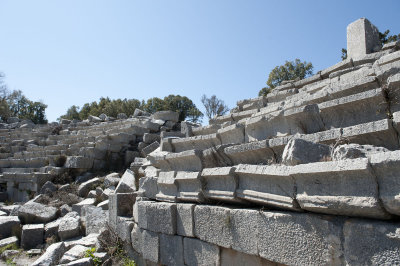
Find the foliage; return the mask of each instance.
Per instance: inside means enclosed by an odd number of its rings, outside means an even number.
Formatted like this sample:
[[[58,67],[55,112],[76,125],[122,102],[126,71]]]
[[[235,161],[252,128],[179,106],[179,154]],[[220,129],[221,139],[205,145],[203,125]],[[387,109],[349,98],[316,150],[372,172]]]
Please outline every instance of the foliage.
[[[269,74],[267,82],[266,81],[267,86],[259,91],[259,96],[264,96],[270,92],[276,87],[280,85],[283,81],[299,79],[303,79],[313,74],[313,67],[312,63],[304,61],[303,62],[299,59],[295,59],[295,61],[286,61],[284,65],[276,66]]]
[[[87,258],[91,258],[93,262],[94,265],[97,266],[102,264],[102,262],[100,258],[95,256],[94,255],[94,254],[96,250],[96,249],[97,248],[93,247],[88,249],[85,251],[85,257]]]
[[[134,260],[128,259],[130,258],[125,257],[123,261],[123,266],[135,266],[137,265]]]
[[[209,99],[206,95],[202,95],[201,101],[203,104],[206,110],[206,114],[209,119],[211,119],[216,116],[220,116],[225,114],[225,113],[229,111],[229,108],[225,105],[223,101],[217,98],[216,95],[212,95]]]
[[[384,32],[379,32],[380,43],[384,44],[400,40],[400,34],[396,35],[389,35],[390,31],[391,30],[387,30]],[[347,49],[342,48],[341,53],[342,51],[341,59],[343,60],[347,59]]]
[[[10,244],[8,244],[0,248],[0,253],[1,255],[4,251],[9,250],[17,250],[19,249],[17,245],[14,243]]]
[[[82,120],[87,119],[89,115],[98,116],[103,113],[111,117],[116,117],[120,113],[125,113],[128,117],[134,114],[135,109],[139,108],[151,113],[168,110],[179,112],[179,120],[182,121],[188,119],[194,122],[198,122],[203,115],[200,111],[190,99],[184,96],[176,95],[170,95],[161,99],[157,97],[150,98],[146,102],[135,99],[120,99],[112,100],[108,97],[104,98],[105,97],[100,98],[99,102],[86,103],[80,108],[74,105],[67,110],[66,114],[59,118],[71,119],[78,119]]]

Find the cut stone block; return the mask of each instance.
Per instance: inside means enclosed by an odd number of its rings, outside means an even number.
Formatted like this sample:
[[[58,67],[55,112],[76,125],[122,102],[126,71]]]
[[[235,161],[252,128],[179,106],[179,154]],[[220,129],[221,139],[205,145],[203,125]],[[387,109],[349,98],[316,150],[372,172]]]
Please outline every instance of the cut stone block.
[[[54,207],[46,206],[42,204],[33,202],[30,202],[25,204],[18,209],[18,217],[21,221],[21,222],[26,224],[45,223],[49,222],[56,219],[57,215],[57,209]]]
[[[39,245],[43,244],[44,236],[44,224],[27,224],[22,227],[21,243],[21,247],[26,250],[30,249],[35,248]]]
[[[358,58],[370,53],[376,52],[381,49],[381,44],[379,36],[379,31],[370,21],[365,18],[361,18],[352,23],[347,26],[347,54],[349,58]]]
[[[173,235],[176,234],[176,225],[177,213],[176,204],[170,203],[161,202],[157,202],[139,201],[138,204],[138,224],[140,228],[150,230],[150,231]]]
[[[221,144],[240,144],[244,142],[244,126],[239,124],[235,124],[218,130],[218,135],[221,141]]]
[[[117,193],[129,193],[134,192],[137,190],[134,172],[132,170],[128,169],[127,168],[121,179],[115,191]]]
[[[59,224],[61,220],[60,218],[52,222],[45,224],[44,231],[44,238],[45,240],[52,237],[55,237],[55,239],[58,239],[58,230]]]
[[[175,171],[170,171],[168,172],[161,172],[159,173],[159,177],[157,179],[157,186],[159,190],[159,194],[156,194],[156,199],[161,201],[176,202],[178,193],[177,184],[177,182],[175,178]]]
[[[286,165],[292,165],[303,164],[322,161],[330,158],[331,154],[331,148],[327,145],[312,142],[297,138],[292,138],[285,147],[282,157],[282,163]]]
[[[258,239],[259,235],[258,228],[260,222],[259,220],[261,217],[258,210],[242,209],[231,209],[230,213],[232,228],[232,236],[233,240],[232,244],[232,248],[238,251],[245,253],[254,255],[258,255]]]
[[[343,160],[347,159],[366,158],[370,158],[373,154],[385,152],[389,152],[389,150],[383,147],[376,147],[372,145],[347,144],[343,144],[345,145],[340,145],[336,147],[333,151],[332,160]]]
[[[160,245],[160,263],[164,265],[184,265],[184,260],[183,237],[181,236],[174,236],[162,234],[159,235]]]
[[[16,234],[16,233],[20,231],[20,221],[18,218],[18,216],[0,216],[0,238],[6,238]],[[18,237],[20,236],[18,235],[17,235]]]
[[[73,211],[79,213],[77,214],[81,214],[82,208],[85,206],[90,205],[94,205],[96,203],[96,199],[92,198],[88,198],[76,204],[74,204],[72,205],[72,209]]]
[[[153,118],[153,119],[158,120],[170,121],[177,122],[179,121],[179,114],[178,112],[168,111],[159,111],[152,114]]]
[[[157,177],[141,177],[139,181],[139,191],[140,193],[144,193],[144,196],[151,199],[156,199],[156,195],[158,192]]]
[[[241,163],[248,164],[266,164],[269,162],[275,162],[275,156],[273,150],[269,146],[268,140],[264,140],[262,141],[254,142],[237,145],[224,148],[224,153],[230,158],[234,166]]]
[[[191,137],[187,138],[173,139],[171,140],[171,144],[175,152],[180,152],[188,150],[194,150],[192,149],[202,150],[222,144],[220,140],[217,136],[217,134],[211,134],[209,135],[204,135]]]
[[[228,166],[232,166],[233,164],[230,158],[224,153],[224,149],[234,144],[225,144],[223,145],[219,145],[215,147],[209,148],[207,149],[202,151],[202,162],[203,168],[223,167]]]
[[[244,265],[249,266],[273,266],[278,264],[266,260],[258,256],[254,255],[250,255],[240,252],[231,249],[221,248],[220,261],[220,265],[223,266],[240,266]]]
[[[59,262],[60,264],[64,264],[74,261],[83,257],[84,257],[86,250],[90,249],[89,248],[82,245],[76,245],[66,252],[62,257]]]
[[[158,141],[156,141],[152,143],[144,148],[143,148],[141,152],[146,156],[158,148],[159,148],[160,144]]]
[[[92,168],[93,164],[93,159],[80,156],[68,156],[64,166],[65,168],[82,169],[88,169]]]
[[[165,159],[168,163],[169,169],[166,169],[160,168],[164,171],[172,170],[177,171],[201,171],[203,168],[201,157],[203,153],[199,150],[188,150],[178,153],[172,153],[165,156]]]
[[[86,235],[88,235],[92,233],[100,233],[101,229],[105,227],[106,227],[108,220],[108,213],[101,208],[93,206],[89,205],[91,206],[86,206],[83,208],[84,216],[85,223]]]
[[[231,218],[230,210],[229,208],[213,206],[201,205],[197,205],[194,211],[195,229],[195,233],[196,237],[200,239],[209,243],[215,244],[227,248],[231,248],[233,241]]]
[[[176,175],[175,180],[179,189],[177,198],[181,201],[185,201],[200,202],[204,201],[203,190],[202,178],[200,172],[193,172],[179,171]]]
[[[12,237],[5,238],[0,240],[0,248],[2,248],[8,245],[14,245],[18,246],[19,241],[17,237],[16,236],[12,236]]]
[[[45,253],[36,260],[32,265],[32,266],[53,265],[57,265],[59,261],[63,254],[65,253],[66,249],[64,242],[59,242],[51,245],[46,249]]]
[[[343,232],[344,238],[344,254],[345,260],[344,264],[349,265],[396,265],[400,260],[400,241],[399,234],[400,228],[398,223],[388,223],[384,222],[353,219],[349,219],[344,224]]]
[[[88,194],[90,190],[94,189],[98,186],[99,186],[101,182],[99,178],[93,178],[79,185],[78,190],[78,196],[82,197],[86,197]]]
[[[218,129],[222,128],[221,127],[220,125],[216,124],[212,124],[210,125],[204,126],[193,128],[192,127],[192,132],[193,136],[197,136],[204,135],[214,134],[217,133]]]
[[[258,250],[261,257],[273,262],[291,265],[343,265],[342,259],[343,251],[341,239],[342,223],[340,219],[310,214],[303,214],[291,212],[260,212],[261,219],[259,225]]]
[[[77,212],[70,212],[60,219],[60,221],[58,229],[58,235],[61,240],[63,240],[70,239],[75,237],[80,236],[80,217]]]
[[[359,159],[305,164],[292,167],[290,176],[294,177],[297,186],[297,199],[302,209],[322,213],[384,219],[389,217],[386,211],[381,207],[378,197],[378,185],[367,158],[361,158]]]
[[[181,203],[177,204],[177,234],[183,236],[192,237],[196,236],[194,234],[194,212],[195,204],[184,204]]]
[[[159,134],[149,133],[145,133],[143,136],[143,141],[148,144],[150,144],[156,141],[160,142],[161,139]]]
[[[159,247],[159,242],[160,242],[159,238],[159,234],[146,230],[140,229],[141,235],[140,242],[143,258],[152,262],[157,263],[159,262],[159,252],[160,254]]]
[[[117,218],[118,216],[122,216],[131,217],[133,213],[133,206],[136,200],[137,194],[135,193],[118,193],[114,194],[111,194],[109,198],[109,223],[111,227],[116,228],[117,228]]]
[[[370,162],[378,181],[379,187],[379,196],[382,202],[385,209],[389,212],[396,215],[400,215],[400,151],[394,151],[392,152],[379,153],[371,155]]]
[[[184,261],[186,265],[195,266],[199,265],[200,266],[220,265],[220,256],[219,247],[213,244],[208,243],[194,238],[189,238],[185,237],[183,241],[184,251]]]
[[[231,167],[218,167],[216,168],[206,168],[202,171],[201,176],[205,185],[204,188],[204,196],[209,199],[232,202],[241,202],[236,196],[236,190],[238,183],[237,177],[234,175],[235,168]]]
[[[239,179],[239,185],[236,191],[238,197],[249,201],[264,205],[293,210],[298,210],[299,208],[296,198],[296,193],[294,181],[290,174],[290,168],[286,166],[275,165],[265,166],[239,164],[236,168],[235,172]]]

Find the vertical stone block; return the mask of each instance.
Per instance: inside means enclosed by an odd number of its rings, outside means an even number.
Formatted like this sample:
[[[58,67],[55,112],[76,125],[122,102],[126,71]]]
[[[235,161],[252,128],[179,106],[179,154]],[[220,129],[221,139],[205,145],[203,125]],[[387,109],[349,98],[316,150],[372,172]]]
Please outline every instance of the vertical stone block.
[[[168,172],[160,172],[157,180],[157,184],[159,191],[158,195],[157,193],[156,195],[156,199],[161,201],[176,202],[177,198],[178,191],[177,184],[175,178],[175,171],[170,171]]]
[[[177,211],[176,204],[171,203],[159,202],[160,203],[143,201],[138,203],[138,224],[140,228],[149,230],[154,232],[158,232],[172,235],[176,234],[176,227]]]
[[[370,21],[365,18],[361,18],[348,25],[347,30],[347,54],[349,58],[359,58],[371,53],[378,51],[381,47],[379,36],[379,31]]]
[[[184,265],[183,246],[183,240],[182,236],[170,235],[160,234],[160,263],[164,265]]]
[[[177,234],[183,236],[194,237],[194,212],[195,204],[177,204]]]
[[[203,266],[220,265],[220,254],[219,247],[215,245],[193,238],[189,238],[185,237],[183,243],[184,241],[184,260],[185,264],[191,266],[195,266],[199,265]]]
[[[200,202],[204,200],[203,193],[202,177],[200,172],[193,172],[179,171],[176,175],[175,179],[177,183],[178,191],[178,199],[181,201]]]

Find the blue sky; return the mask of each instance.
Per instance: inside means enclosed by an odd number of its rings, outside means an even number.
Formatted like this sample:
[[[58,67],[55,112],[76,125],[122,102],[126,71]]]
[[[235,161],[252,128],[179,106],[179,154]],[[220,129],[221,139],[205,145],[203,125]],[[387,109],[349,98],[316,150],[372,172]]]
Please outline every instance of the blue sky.
[[[9,88],[21,90],[30,100],[41,100],[48,105],[46,113],[49,121],[54,121],[72,105],[82,105],[102,97],[147,99],[156,96],[162,98],[170,94],[179,94],[189,97],[202,111],[201,94],[214,95],[224,100],[231,109],[241,99],[256,97],[259,90],[264,87],[270,71],[287,60],[298,58],[314,63],[314,73],[340,61],[341,49],[346,47],[346,25],[361,17],[366,17],[382,31],[390,29],[392,33],[400,34],[400,1],[372,1],[368,0],[346,1],[319,1],[195,0],[146,0],[141,1],[125,0],[68,0],[63,1],[45,0],[0,0],[0,71],[5,73]]]

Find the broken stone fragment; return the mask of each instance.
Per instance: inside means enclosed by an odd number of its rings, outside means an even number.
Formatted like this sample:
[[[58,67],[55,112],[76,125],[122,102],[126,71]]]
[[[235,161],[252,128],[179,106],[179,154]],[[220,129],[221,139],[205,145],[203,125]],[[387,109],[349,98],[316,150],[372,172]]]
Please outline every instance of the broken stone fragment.
[[[323,144],[315,143],[301,139],[295,138],[291,139],[285,147],[282,157],[282,163],[286,165],[294,165],[310,163],[314,162],[327,161],[331,161],[331,150],[329,146]]]

